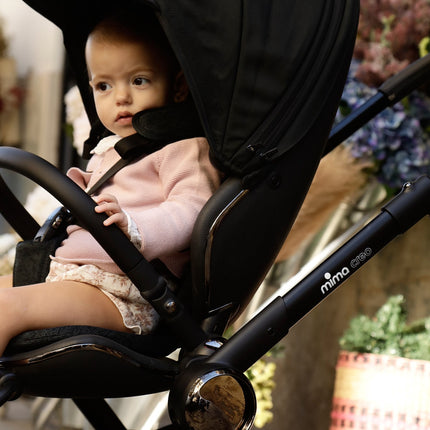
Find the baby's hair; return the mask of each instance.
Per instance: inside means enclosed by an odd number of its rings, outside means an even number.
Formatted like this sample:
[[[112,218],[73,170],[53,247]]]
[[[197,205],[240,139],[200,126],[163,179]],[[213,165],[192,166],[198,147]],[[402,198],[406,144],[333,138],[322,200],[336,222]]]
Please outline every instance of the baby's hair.
[[[130,42],[139,42],[143,41],[153,43],[159,49],[160,54],[164,56],[174,73],[178,72],[180,68],[179,64],[174,53],[162,28],[155,15],[151,12],[143,14],[133,14],[120,11],[104,18],[94,27],[89,36],[96,41],[113,43]]]

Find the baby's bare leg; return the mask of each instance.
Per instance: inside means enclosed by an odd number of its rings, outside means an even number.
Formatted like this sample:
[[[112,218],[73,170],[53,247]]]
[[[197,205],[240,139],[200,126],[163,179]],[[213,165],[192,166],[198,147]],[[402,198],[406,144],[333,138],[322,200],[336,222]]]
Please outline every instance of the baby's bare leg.
[[[3,275],[5,276],[0,276],[0,289],[3,288],[8,288],[12,287],[13,283],[12,285],[13,280],[12,275]]]
[[[91,325],[121,331],[126,331],[121,315],[111,300],[96,287],[75,281],[65,281],[61,282],[53,282],[13,288],[0,288],[0,356],[11,338],[25,331],[67,325]]]

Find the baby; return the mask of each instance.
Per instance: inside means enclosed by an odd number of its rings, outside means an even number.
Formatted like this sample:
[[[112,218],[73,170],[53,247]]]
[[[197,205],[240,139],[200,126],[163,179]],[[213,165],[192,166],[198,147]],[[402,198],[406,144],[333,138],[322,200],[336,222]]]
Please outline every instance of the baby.
[[[187,251],[196,217],[205,203],[219,185],[219,174],[209,161],[209,148],[205,138],[198,137],[173,143],[124,167],[93,196],[97,204],[95,211],[108,214],[105,225],[115,224],[125,233],[148,260],[160,259],[174,275],[180,276],[189,256]],[[68,236],[52,258],[50,272],[44,283],[10,289],[11,279],[7,276],[0,281],[0,355],[13,336],[27,330],[67,325],[91,325],[122,331],[147,333],[153,329],[157,321],[157,315],[153,309],[140,295],[138,290],[89,233],[81,227],[75,225],[68,227]],[[91,33],[86,44],[86,60],[98,116],[105,127],[114,134],[100,141],[94,150],[86,172],[73,167],[67,174],[84,189],[91,187],[120,157],[114,148],[116,141],[135,133],[131,119],[137,112],[184,101],[188,95],[188,87],[183,74],[155,18],[114,17],[103,20]]]

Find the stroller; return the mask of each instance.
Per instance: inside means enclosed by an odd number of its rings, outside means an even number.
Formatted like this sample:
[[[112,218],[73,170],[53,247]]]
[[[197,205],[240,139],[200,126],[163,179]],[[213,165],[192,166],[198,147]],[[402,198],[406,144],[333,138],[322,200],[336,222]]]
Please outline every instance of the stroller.
[[[205,134],[210,144],[213,158],[228,177],[204,207],[196,223],[191,244],[190,276],[174,295],[161,273],[148,263],[118,228],[103,228],[104,215],[94,213],[94,201],[53,166],[35,155],[13,148],[0,147],[0,167],[15,171],[38,183],[56,197],[96,239],[162,316],[163,324],[153,333],[143,336],[84,326],[61,327],[27,332],[13,338],[0,362],[0,404],[24,394],[46,397],[71,398],[96,429],[125,429],[104,399],[170,391],[169,408],[172,429],[250,429],[257,405],[253,389],[243,372],[283,338],[294,325],[399,233],[404,232],[429,212],[430,179],[426,177],[405,185],[404,190],[383,209],[382,213],[283,297],[278,297],[227,341],[222,337],[227,327],[241,314],[272,265],[296,217],[322,156],[384,107],[400,99],[425,80],[428,58],[386,83],[375,98],[332,132],[328,139],[351,60],[359,11],[359,0],[279,0],[263,1],[123,0],[120,6],[141,13],[156,13],[183,69]],[[84,57],[85,40],[90,29],[100,18],[98,13],[117,3],[113,0],[76,0],[72,2],[53,0],[25,0],[29,5],[63,29],[64,41],[93,129],[92,138],[97,139],[97,117],[88,86]],[[4,216],[24,239],[32,239],[39,228],[3,183]],[[181,350],[177,359],[166,357],[177,348]],[[327,273],[335,274],[327,281]]]

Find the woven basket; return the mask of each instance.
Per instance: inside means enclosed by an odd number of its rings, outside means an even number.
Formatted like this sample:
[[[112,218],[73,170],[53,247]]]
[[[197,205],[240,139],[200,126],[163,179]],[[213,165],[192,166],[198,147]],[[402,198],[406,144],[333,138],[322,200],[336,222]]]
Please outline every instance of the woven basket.
[[[338,359],[332,409],[330,430],[346,429],[359,430],[415,430],[430,429],[430,362],[383,355],[341,352]]]

